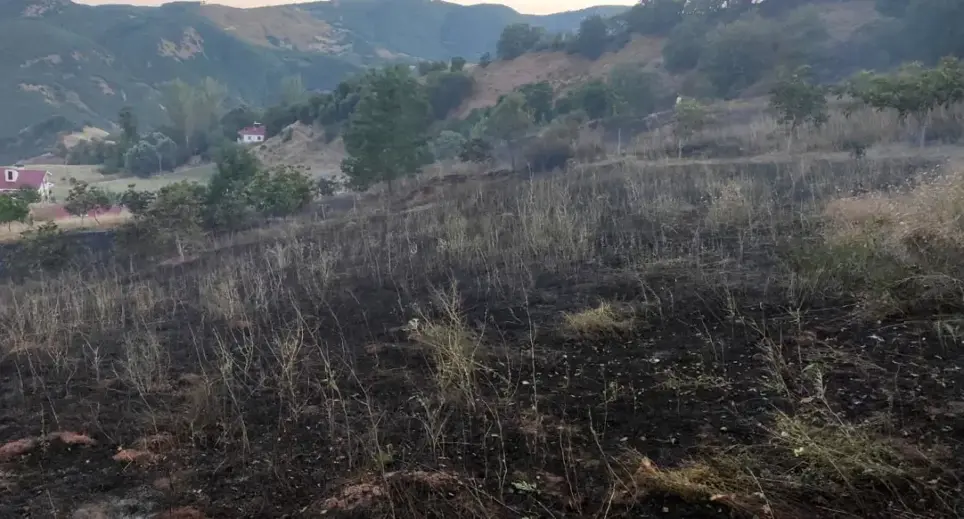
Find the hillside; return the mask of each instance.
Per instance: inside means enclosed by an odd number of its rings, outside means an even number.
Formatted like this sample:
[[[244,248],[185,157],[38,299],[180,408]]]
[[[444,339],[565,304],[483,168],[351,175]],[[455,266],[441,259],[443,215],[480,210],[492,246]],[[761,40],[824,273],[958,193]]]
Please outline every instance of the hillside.
[[[605,79],[614,66],[624,64],[639,65],[649,70],[661,72],[667,87],[676,89],[686,80],[683,74],[671,74],[664,70],[662,52],[666,37],[644,36],[635,33],[627,44],[614,52],[607,52],[595,61],[563,51],[549,51],[529,52],[511,60],[496,61],[485,67],[476,67],[471,71],[476,83],[473,95],[454,113],[460,117],[465,117],[474,109],[494,106],[502,96],[513,91],[526,84],[547,81],[552,84],[557,95],[563,94],[572,87],[594,79]],[[828,3],[821,5],[818,13],[827,30],[830,42],[844,42],[881,18],[876,11],[873,0],[853,0],[839,3]]]
[[[307,4],[249,9],[239,9],[189,2],[176,2],[157,7],[138,7],[123,5],[86,6],[63,0],[6,0],[0,3],[0,93],[5,117],[0,120],[0,163],[38,154],[54,140],[42,129],[55,126],[58,131],[70,131],[86,125],[109,127],[120,107],[131,105],[144,124],[153,125],[165,120],[157,86],[178,77],[191,83],[210,76],[226,86],[231,99],[261,106],[276,101],[282,77],[299,74],[308,89],[328,89],[361,67],[401,59],[435,59],[459,55],[471,57],[493,49],[504,24],[521,21],[542,25],[551,30],[573,29],[590,10],[546,16],[525,16],[503,6],[466,6],[425,0],[368,0],[363,2]],[[621,8],[601,7],[592,9],[609,15]],[[26,127],[42,123],[23,134]]]

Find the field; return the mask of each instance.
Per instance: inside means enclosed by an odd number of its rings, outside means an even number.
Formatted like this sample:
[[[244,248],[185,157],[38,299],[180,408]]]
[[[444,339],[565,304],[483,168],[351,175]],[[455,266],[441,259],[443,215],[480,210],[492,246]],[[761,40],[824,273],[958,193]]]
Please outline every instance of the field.
[[[396,187],[394,196],[367,194],[353,210],[339,210],[215,240],[175,260],[134,267],[119,258],[0,287],[5,314],[0,315],[0,517],[223,518],[256,517],[699,518],[948,518],[961,516],[964,412],[962,263],[964,248],[964,163],[938,155],[905,153],[887,158],[805,154],[790,160],[648,161],[619,158],[535,177],[498,173],[418,178]]]
[[[196,166],[188,166],[179,168],[175,171],[153,177],[143,178],[124,175],[104,175],[97,170],[101,166],[91,165],[47,165],[40,164],[29,166],[34,169],[42,169],[52,172],[54,185],[53,196],[58,200],[62,201],[67,195],[70,189],[69,179],[73,179],[91,184],[113,192],[122,192],[126,190],[128,185],[133,183],[140,189],[156,190],[168,184],[184,180],[206,182],[214,172],[213,164],[204,164]]]

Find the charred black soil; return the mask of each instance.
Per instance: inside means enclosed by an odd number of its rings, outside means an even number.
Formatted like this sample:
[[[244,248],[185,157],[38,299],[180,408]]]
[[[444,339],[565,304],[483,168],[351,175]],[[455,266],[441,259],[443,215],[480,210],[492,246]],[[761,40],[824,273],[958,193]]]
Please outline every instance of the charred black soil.
[[[342,215],[292,232],[133,277],[102,266],[6,287],[0,399],[0,517],[624,517],[705,518],[957,517],[964,513],[959,476],[964,455],[964,376],[961,372],[964,308],[954,283],[921,282],[911,288],[899,277],[857,275],[854,260],[835,249],[822,255],[828,224],[816,215],[828,201],[849,195],[858,184],[877,190],[901,182],[913,164],[844,169],[813,164],[769,172],[652,170],[583,171],[525,181],[472,182],[402,195],[416,209],[426,204],[417,193],[437,193],[430,208],[381,216],[375,211]],[[953,277],[919,262],[900,275]]]

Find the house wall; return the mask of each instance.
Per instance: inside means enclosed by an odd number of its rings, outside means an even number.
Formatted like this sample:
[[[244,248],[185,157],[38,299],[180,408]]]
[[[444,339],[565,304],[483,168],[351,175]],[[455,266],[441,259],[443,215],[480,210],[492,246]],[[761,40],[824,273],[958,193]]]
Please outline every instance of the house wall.
[[[265,136],[259,135],[249,134],[245,134],[238,138],[238,142],[243,143],[256,143],[263,142]]]

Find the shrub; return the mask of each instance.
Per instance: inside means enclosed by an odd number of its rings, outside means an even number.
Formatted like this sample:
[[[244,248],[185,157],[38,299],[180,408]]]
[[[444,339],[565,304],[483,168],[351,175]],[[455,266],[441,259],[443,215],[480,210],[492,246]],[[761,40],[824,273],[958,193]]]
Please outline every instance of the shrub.
[[[493,161],[493,148],[490,142],[482,138],[473,138],[464,142],[458,154],[459,159],[464,162],[487,163]]]
[[[544,172],[564,168],[570,159],[574,158],[575,150],[571,140],[565,135],[558,132],[548,132],[547,134],[534,138],[527,143],[523,150],[523,157],[529,170],[535,172]]]
[[[448,130],[444,130],[431,142],[432,152],[436,160],[445,160],[454,158],[459,155],[467,140],[461,134]]]

